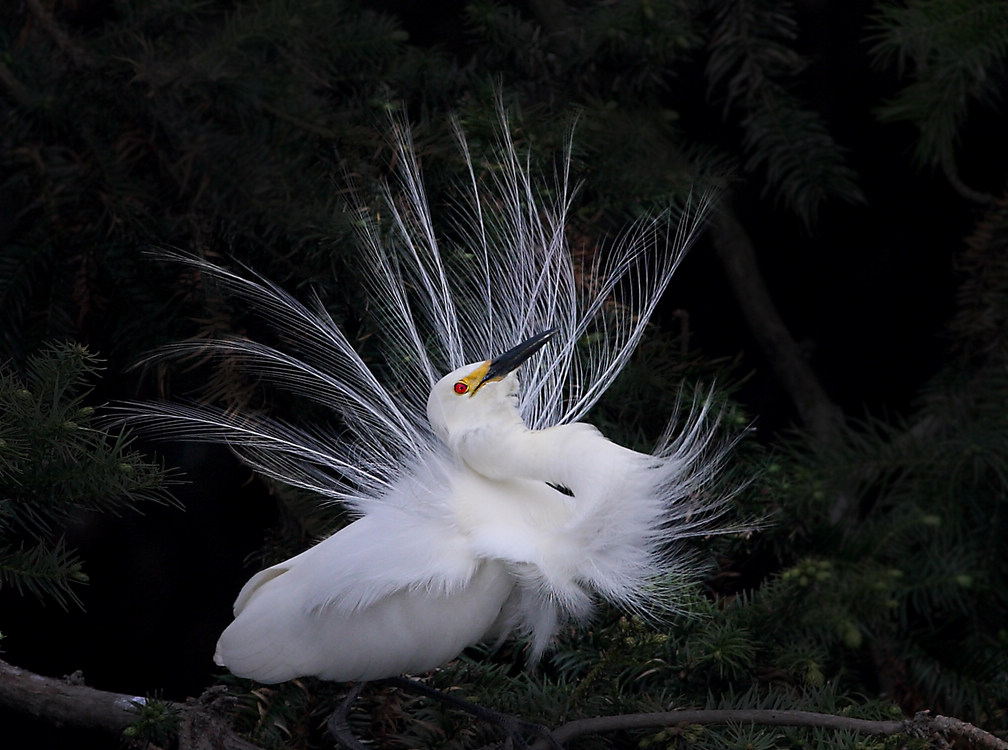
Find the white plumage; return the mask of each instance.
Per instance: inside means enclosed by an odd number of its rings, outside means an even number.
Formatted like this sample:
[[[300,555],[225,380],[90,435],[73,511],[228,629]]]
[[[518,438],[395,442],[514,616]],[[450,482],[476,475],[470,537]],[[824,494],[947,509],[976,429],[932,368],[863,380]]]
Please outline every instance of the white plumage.
[[[283,351],[240,337],[171,347],[169,355],[197,346],[243,362],[263,377],[334,411],[342,431],[300,427],[260,416],[226,414],[205,406],[149,405],[133,408],[133,421],[153,423],[164,433],[229,443],[251,466],[271,477],[346,505],[359,519],[299,555],[254,575],[234,602],[235,619],[220,638],[215,659],[236,674],[271,683],[309,674],[332,680],[366,680],[433,669],[478,641],[497,640],[516,630],[531,634],[533,660],[543,653],[561,622],[585,619],[600,596],[642,615],[674,607],[677,587],[697,571],[681,540],[710,530],[724,503],[703,493],[723,454],[713,447],[707,402],[694,405],[683,432],[665,437],[650,455],[615,445],[581,419],[623,368],[706,209],[705,200],[683,212],[671,241],[664,238],[668,215],[637,224],[590,268],[576,269],[565,242],[565,221],[570,198],[566,161],[547,198],[528,173],[503,120],[502,139],[483,173],[459,137],[469,168],[466,197],[455,206],[454,230],[466,239],[463,246],[443,247],[433,226],[407,130],[399,130],[400,181],[389,189],[381,215],[361,214],[360,240],[385,353],[381,369],[371,370],[317,301],[309,309],[266,280],[238,274],[197,259],[175,255],[250,304],[284,337]],[[499,358],[487,359],[547,328],[552,329]],[[521,387],[515,370],[525,360]]]

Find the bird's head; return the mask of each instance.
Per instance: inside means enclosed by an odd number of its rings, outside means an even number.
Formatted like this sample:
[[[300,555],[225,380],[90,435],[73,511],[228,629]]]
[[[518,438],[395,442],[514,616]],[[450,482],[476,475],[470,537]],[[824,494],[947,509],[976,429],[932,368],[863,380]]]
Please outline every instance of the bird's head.
[[[518,382],[516,372],[519,366],[532,356],[557,332],[556,328],[541,332],[494,358],[481,362],[464,365],[443,377],[433,388],[427,401],[427,413],[430,424],[441,439],[447,442],[452,434],[514,418],[517,412]]]

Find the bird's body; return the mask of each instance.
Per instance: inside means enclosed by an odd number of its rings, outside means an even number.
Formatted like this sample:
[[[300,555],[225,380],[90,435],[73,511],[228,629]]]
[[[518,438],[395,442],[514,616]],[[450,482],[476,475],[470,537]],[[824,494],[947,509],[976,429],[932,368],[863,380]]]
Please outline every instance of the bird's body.
[[[358,520],[295,557],[258,573],[245,585],[235,604],[235,619],[219,640],[215,660],[236,674],[269,683],[309,675],[337,681],[366,680],[431,669],[457,656],[465,647],[501,636],[520,626],[538,636],[540,651],[564,612],[584,615],[590,607],[594,589],[615,583],[631,591],[643,583],[631,574],[649,572],[647,528],[660,521],[663,507],[641,481],[649,472],[648,457],[611,443],[589,424],[576,423],[529,431],[518,414],[515,375],[485,385],[471,398],[445,387],[481,365],[474,363],[447,377],[432,393],[428,412],[441,411],[440,399],[459,402],[464,413],[447,424],[433,418],[444,438],[442,455],[419,466]],[[614,518],[611,510],[632,508],[653,518]],[[529,596],[551,592],[537,608],[529,608]],[[464,418],[472,405],[480,417]],[[621,582],[606,569],[629,576]]]
[[[344,504],[358,519],[300,554],[253,576],[235,601],[234,618],[217,643],[216,661],[236,674],[271,683],[309,674],[332,680],[367,680],[433,669],[478,641],[497,640],[517,630],[530,636],[530,659],[540,657],[563,622],[584,620],[601,597],[638,614],[674,608],[680,585],[697,571],[681,540],[710,531],[724,500],[703,494],[720,461],[706,401],[701,401],[677,434],[668,433],[650,455],[620,447],[580,420],[622,370],[704,212],[685,213],[670,248],[661,244],[656,223],[643,223],[594,264],[576,271],[563,234],[568,203],[566,175],[555,189],[557,202],[543,206],[505,125],[489,188],[480,183],[470,161],[468,214],[458,220],[473,245],[448,255],[439,248],[408,137],[401,140],[399,196],[387,194],[387,226],[365,216],[361,239],[385,350],[384,367],[371,369],[319,304],[310,310],[264,279],[251,279],[198,259],[176,256],[252,306],[284,338],[285,351],[238,337],[199,343],[198,348],[247,365],[260,376],[332,410],[339,420],[340,432],[295,426],[272,418],[228,413],[204,406],[146,405],[134,411],[135,421],[153,423],[166,433],[226,442],[250,465],[277,480]],[[521,387],[516,371],[525,361]]]
[[[406,673],[424,673],[450,660],[490,632],[515,584],[502,563],[495,561],[481,561],[464,548],[461,537],[441,549],[428,546],[428,534],[400,515],[377,514],[359,519],[298,556],[260,572],[246,584],[235,605],[235,619],[218,641],[215,660],[236,674],[271,684],[306,675],[337,681],[371,680]],[[424,566],[435,553],[439,570],[434,576]],[[419,576],[403,575],[414,570]]]

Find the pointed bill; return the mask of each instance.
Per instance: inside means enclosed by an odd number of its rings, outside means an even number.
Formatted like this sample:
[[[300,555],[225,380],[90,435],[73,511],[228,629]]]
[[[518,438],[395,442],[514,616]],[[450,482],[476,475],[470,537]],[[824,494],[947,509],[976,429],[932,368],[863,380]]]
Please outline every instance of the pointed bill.
[[[488,368],[481,380],[480,385],[486,382],[500,379],[516,369],[542,348],[560,329],[552,328],[538,333],[532,337],[490,360]]]

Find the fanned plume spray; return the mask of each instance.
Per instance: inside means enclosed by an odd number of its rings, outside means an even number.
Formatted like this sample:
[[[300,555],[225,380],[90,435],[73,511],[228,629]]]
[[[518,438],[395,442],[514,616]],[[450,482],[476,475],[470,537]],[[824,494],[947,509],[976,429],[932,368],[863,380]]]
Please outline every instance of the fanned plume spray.
[[[519,410],[532,431],[573,423],[584,417],[625,366],[681,258],[694,239],[710,204],[706,196],[690,200],[683,210],[638,221],[586,269],[574,265],[565,231],[572,193],[569,151],[550,185],[537,182],[515,144],[502,111],[500,136],[486,170],[478,166],[459,127],[458,142],[469,168],[450,213],[455,235],[467,238],[464,247],[444,247],[432,220],[408,128],[396,127],[398,176],[387,188],[381,213],[360,212],[359,240],[384,360],[379,371],[366,365],[316,297],[307,306],[251,271],[235,272],[185,254],[165,253],[166,258],[189,265],[255,310],[281,336],[283,351],[239,336],[176,344],[155,357],[210,353],[241,362],[258,376],[332,411],[341,429],[305,428],[278,419],[220,411],[206,405],[148,404],[128,407],[130,422],[155,428],[159,435],[226,442],[252,467],[273,479],[317,493],[365,517],[393,512],[423,523],[453,524],[446,502],[457,461],[427,423],[425,408],[431,389],[445,373],[502,352],[541,329],[560,329],[524,366]],[[576,438],[591,448],[604,444],[625,473],[574,498],[573,516],[558,527],[546,550],[509,558],[506,550],[480,552],[508,567],[517,582],[505,626],[533,632],[535,656],[542,652],[561,618],[586,616],[592,600],[601,595],[636,612],[672,607],[669,582],[696,572],[680,541],[711,530],[725,503],[704,493],[724,454],[715,444],[708,402],[694,403],[681,434],[668,433],[651,455],[638,454],[608,442],[587,426]],[[465,585],[469,571],[456,580],[447,572],[406,583],[449,592]],[[351,610],[365,606],[374,593],[359,596]],[[571,468],[586,458],[571,455]],[[315,606],[331,605],[323,596]]]

